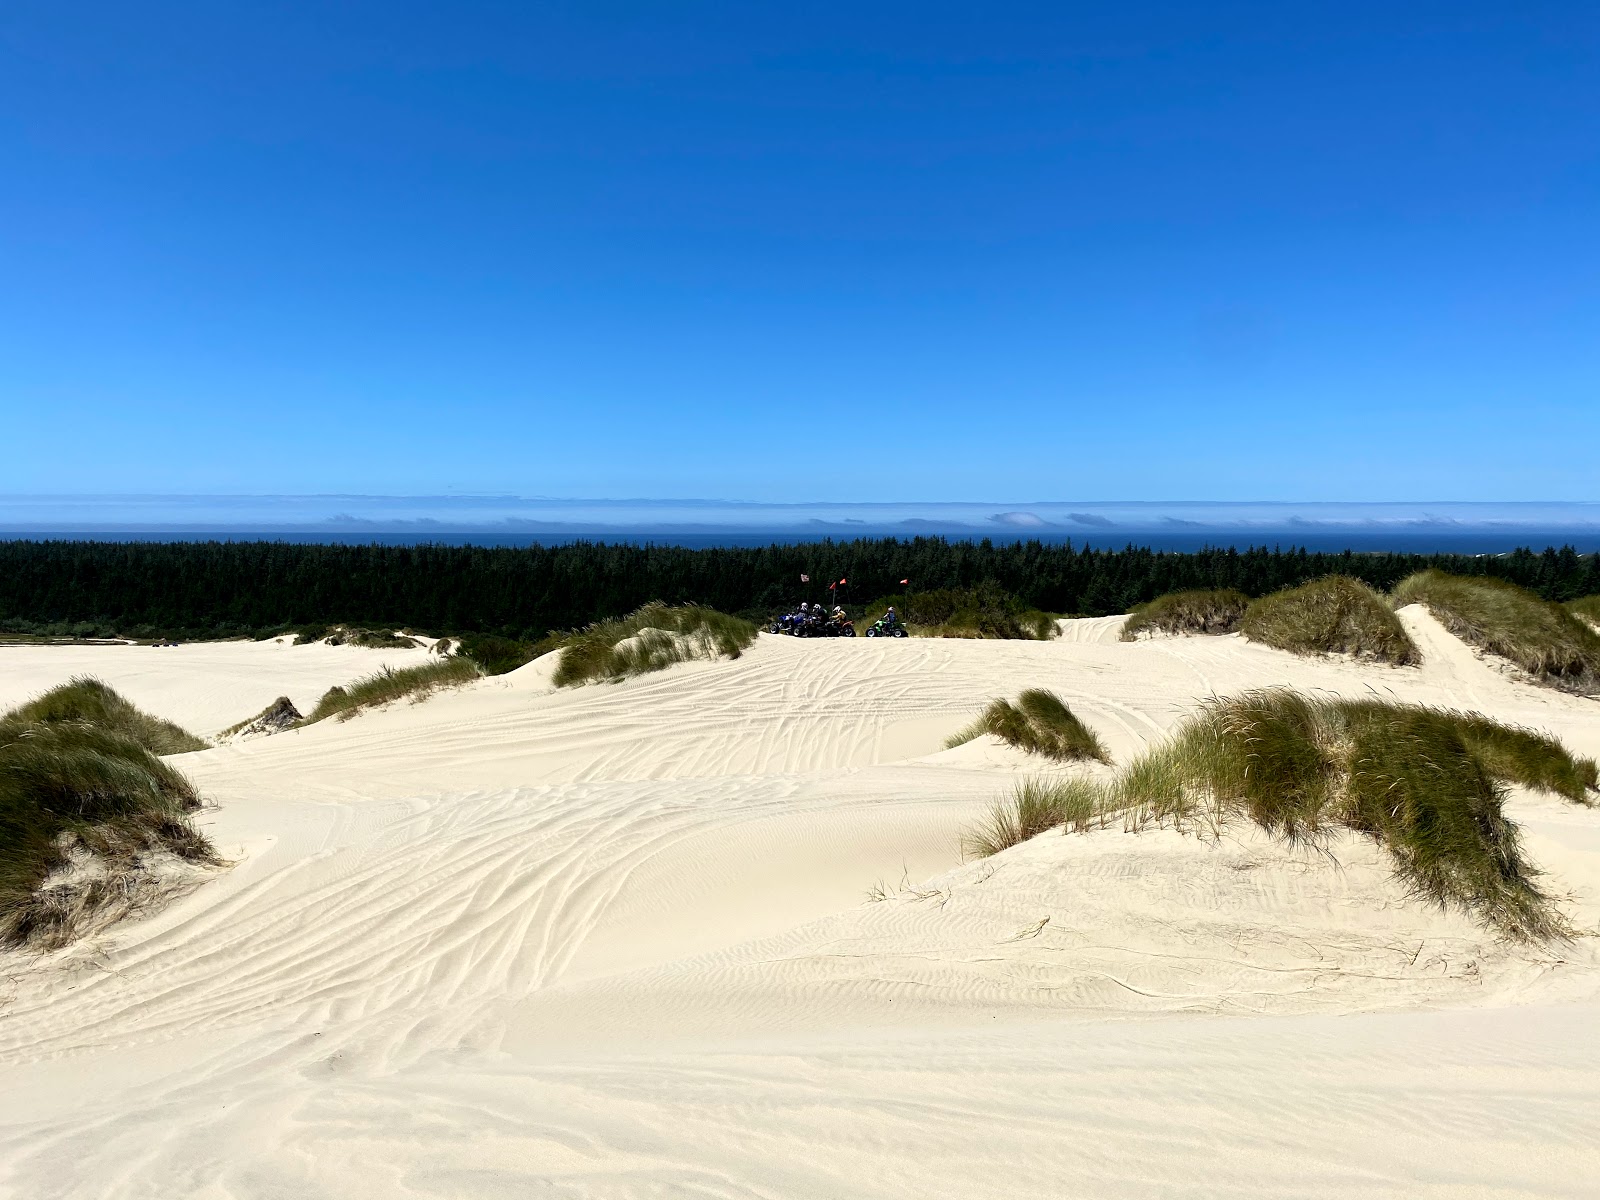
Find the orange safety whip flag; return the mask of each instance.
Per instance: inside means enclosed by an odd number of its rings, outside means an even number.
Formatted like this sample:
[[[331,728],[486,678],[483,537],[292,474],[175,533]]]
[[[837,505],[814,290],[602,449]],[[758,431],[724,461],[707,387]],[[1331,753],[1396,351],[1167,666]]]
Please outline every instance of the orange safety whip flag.
[[[909,585],[909,579],[903,579],[898,582],[902,585]]]
[[[839,586],[843,586],[847,585],[847,579],[841,578],[838,582]]]

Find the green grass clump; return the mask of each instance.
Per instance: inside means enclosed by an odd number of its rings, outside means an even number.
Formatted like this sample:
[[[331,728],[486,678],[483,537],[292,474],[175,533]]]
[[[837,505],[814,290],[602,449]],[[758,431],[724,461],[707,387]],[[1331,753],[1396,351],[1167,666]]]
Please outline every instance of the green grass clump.
[[[501,675],[525,665],[535,657],[533,643],[488,635],[466,635],[460,639],[455,652],[472,660],[489,676]]]
[[[1054,828],[1065,826],[1069,832],[1085,829],[1098,819],[1101,791],[1092,781],[1078,779],[1047,780],[1030,779],[1019,784],[1009,795],[994,803],[979,825],[967,832],[962,839],[963,855],[969,858],[987,857]]]
[[[300,627],[294,643],[300,645],[323,641],[331,645],[348,645],[376,649],[395,649],[418,648],[421,644],[412,637],[390,630],[376,630],[368,628],[318,624]]]
[[[1281,591],[1251,602],[1238,626],[1247,639],[1302,655],[1343,653],[1396,665],[1419,663],[1421,655],[1385,598],[1364,583],[1346,576],[1330,576]]]
[[[1050,640],[1060,634],[1055,615],[1028,606],[1026,602],[989,580],[973,587],[943,589],[880,598],[867,606],[865,617],[856,624],[862,632],[892,606],[912,636],[965,639]]]
[[[655,601],[624,617],[596,623],[566,636],[560,643],[560,657],[552,678],[557,687],[601,680],[618,680],[655,671],[692,659],[737,658],[757,637],[757,627],[748,621],[696,605],[673,607]]]
[[[1535,882],[1538,873],[1523,856],[1517,827],[1503,812],[1505,785],[1514,783],[1554,792],[1578,803],[1592,803],[1596,764],[1573,756],[1556,740],[1470,714],[1370,700],[1313,700],[1280,688],[1212,702],[1180,727],[1171,741],[1132,763],[1101,800],[1102,811],[1123,810],[1130,827],[1169,820],[1217,827],[1240,815],[1291,843],[1321,845],[1334,830],[1349,829],[1370,836],[1387,850],[1398,876],[1413,894],[1440,905],[1466,910],[1510,938],[1538,940],[1566,933],[1560,916]]]
[[[138,711],[98,681],[78,680],[0,718],[0,944],[48,949],[64,944],[87,925],[135,907],[161,885],[145,867],[151,855],[163,853],[191,861],[215,861],[210,845],[186,817],[201,803],[191,783],[146,743],[171,744],[171,732],[127,717]]]
[[[1120,636],[1123,641],[1134,641],[1142,634],[1224,634],[1234,632],[1251,601],[1243,593],[1232,589],[1181,591],[1164,595],[1137,607],[1124,625]]]
[[[1572,614],[1594,626],[1600,626],[1600,595],[1591,595],[1567,602],[1565,606]]]
[[[385,668],[346,687],[334,686],[323,695],[314,709],[300,724],[308,725],[333,717],[342,721],[351,719],[363,710],[407,698],[419,702],[438,690],[460,686],[480,677],[482,673],[476,663],[465,657],[451,656],[444,659],[401,669]]]
[[[1021,693],[1015,703],[1001,699],[993,700],[973,723],[947,740],[945,748],[953,748],[984,734],[991,734],[1024,751],[1060,761],[1091,760],[1110,763],[1110,756],[1098,736],[1083,723],[1057,695],[1045,689],[1030,689]]]
[[[288,696],[280,696],[258,713],[223,730],[217,735],[220,741],[244,732],[257,733],[267,733],[278,732],[292,728],[305,720]]]
[[[144,713],[103,682],[89,676],[79,676],[12,710],[0,718],[0,727],[11,724],[34,724],[81,723],[122,734],[156,755],[176,754],[205,749],[209,744],[170,721]]]
[[[1564,606],[1546,601],[1531,592],[1499,579],[1450,575],[1429,569],[1404,579],[1394,591],[1398,604],[1421,603],[1452,633],[1473,646],[1512,661],[1539,682],[1582,692],[1600,687],[1600,634]]]

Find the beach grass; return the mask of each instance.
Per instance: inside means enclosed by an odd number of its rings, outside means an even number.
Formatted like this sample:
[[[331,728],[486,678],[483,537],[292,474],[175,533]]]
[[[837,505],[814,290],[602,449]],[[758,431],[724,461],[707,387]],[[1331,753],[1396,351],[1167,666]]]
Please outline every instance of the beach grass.
[[[867,606],[863,620],[857,622],[858,630],[863,632],[892,605],[911,636],[979,640],[1050,640],[1060,635],[1056,615],[1035,608],[990,581],[969,587],[949,588],[879,598]]]
[[[217,736],[219,740],[226,740],[254,726],[261,731],[278,731],[294,727],[304,719],[288,696],[280,696],[258,713],[222,730]]]
[[[466,657],[450,656],[439,660],[400,669],[386,668],[346,686],[334,686],[324,693],[313,710],[299,724],[310,725],[332,717],[341,721],[348,720],[365,710],[404,699],[418,702],[438,691],[464,685],[481,676],[482,672],[476,663]]]
[[[655,601],[622,618],[599,622],[559,639],[559,658],[552,680],[558,686],[571,686],[594,681],[619,681],[694,659],[737,658],[757,639],[757,629],[754,623],[697,605],[669,606]]]
[[[421,644],[412,637],[391,630],[335,625],[315,624],[301,627],[296,633],[295,644],[302,645],[323,641],[330,645],[348,645],[373,649],[395,649],[418,648]]]
[[[1600,595],[1590,595],[1569,601],[1565,606],[1569,612],[1592,626],[1600,627]]]
[[[1360,581],[1346,576],[1330,576],[1265,596],[1250,603],[1237,627],[1247,639],[1301,655],[1343,653],[1396,666],[1420,662],[1420,654],[1385,597]]]
[[[22,725],[65,723],[88,724],[100,729],[120,733],[156,755],[167,755],[206,749],[208,743],[172,722],[143,712],[102,681],[89,676],[79,676],[21,705],[0,717],[0,727],[13,723]]]
[[[1522,851],[1518,826],[1503,812],[1507,784],[1546,790],[1581,805],[1595,802],[1596,764],[1574,756],[1553,738],[1468,713],[1370,700],[1312,699],[1286,689],[1269,689],[1212,701],[1180,725],[1170,740],[1140,757],[1103,789],[1096,806],[1101,818],[1119,812],[1130,831],[1162,823],[1214,835],[1233,819],[1247,819],[1290,844],[1325,847],[1334,831],[1349,830],[1368,836],[1385,849],[1397,875],[1412,895],[1443,907],[1466,911],[1511,940],[1544,940],[1570,932]]]
[[[1514,663],[1538,682],[1577,691],[1588,691],[1600,686],[1600,634],[1570,609],[1512,584],[1495,578],[1454,576],[1430,569],[1407,577],[1394,592],[1398,604],[1421,603],[1453,634],[1469,644]]]
[[[161,758],[154,747],[191,746],[171,733],[176,727],[143,714],[99,681],[78,680],[0,717],[0,944],[48,949],[65,944],[86,927],[149,901],[164,885],[151,860],[162,857],[198,862],[216,861],[210,845],[187,819],[201,801],[187,777]]]
[[[1178,635],[1231,633],[1237,629],[1251,600],[1244,593],[1231,589],[1196,589],[1165,594],[1135,608],[1124,625],[1120,636],[1123,641],[1136,641],[1141,634],[1173,634]]]
[[[991,734],[1026,752],[1061,761],[1090,760],[1109,763],[1111,757],[1099,737],[1081,721],[1057,695],[1045,689],[1028,689],[1021,693],[1015,702],[999,699],[992,701],[974,722],[945,741],[946,748],[954,748],[984,734]]]
[[[1103,792],[1094,782],[1081,779],[1029,779],[1021,782],[1007,795],[993,804],[980,822],[962,836],[962,851],[965,858],[987,857],[1063,825],[1070,832],[1086,828],[1098,818]]]
[[[523,666],[535,657],[535,646],[532,642],[487,635],[468,634],[462,637],[456,645],[455,652],[475,662],[486,676],[493,676],[504,674]]]

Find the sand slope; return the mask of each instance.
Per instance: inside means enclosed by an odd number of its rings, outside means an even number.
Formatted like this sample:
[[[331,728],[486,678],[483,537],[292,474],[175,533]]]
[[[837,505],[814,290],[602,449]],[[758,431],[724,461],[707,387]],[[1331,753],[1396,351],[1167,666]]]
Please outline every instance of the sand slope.
[[[388,667],[399,668],[429,661],[427,649],[378,650],[316,643],[296,647],[288,637],[261,641],[207,642],[159,647],[144,645],[71,646],[42,645],[0,646],[0,712],[83,673],[98,677],[145,710],[175,722],[199,736],[207,738],[259,712],[279,696],[286,695],[305,713],[327,689]]]
[[[1600,703],[1523,685],[1472,654],[1419,608],[1401,612],[1427,657],[1420,669],[1305,661],[1231,637],[1119,643],[1119,619],[1069,623],[1057,643],[761,641],[737,662],[686,664],[644,680],[555,692],[545,662],[426,701],[178,759],[220,806],[203,819],[235,868],[161,914],[48,960],[7,960],[8,1001],[0,1013],[0,1182],[15,1196],[239,1197],[1175,1195],[1378,1195],[1592,1195],[1600,1081],[1600,962],[1592,937],[1557,948],[1507,948],[1462,918],[1409,903],[1372,847],[1350,839],[1330,863],[1241,831],[1214,845],[1162,831],[1043,837],[980,864],[959,862],[958,831],[1031,762],[985,739],[945,752],[941,742],[989,698],[1037,685],[1056,688],[1124,760],[1206,696],[1273,684],[1473,707],[1556,733],[1579,751],[1600,754]],[[1600,813],[1520,794],[1512,808],[1576,922],[1600,927]],[[176,720],[186,683],[178,671],[138,701]],[[215,686],[195,655],[194,691]]]

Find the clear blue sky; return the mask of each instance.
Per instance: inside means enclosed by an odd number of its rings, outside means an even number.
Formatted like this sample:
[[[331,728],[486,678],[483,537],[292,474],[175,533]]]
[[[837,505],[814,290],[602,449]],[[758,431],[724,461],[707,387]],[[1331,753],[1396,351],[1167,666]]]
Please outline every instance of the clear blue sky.
[[[445,492],[804,499],[1194,498],[1199,499],[1594,498],[1600,429],[1600,7],[1592,3],[1032,4],[42,3],[10,0],[0,23],[0,492]]]

